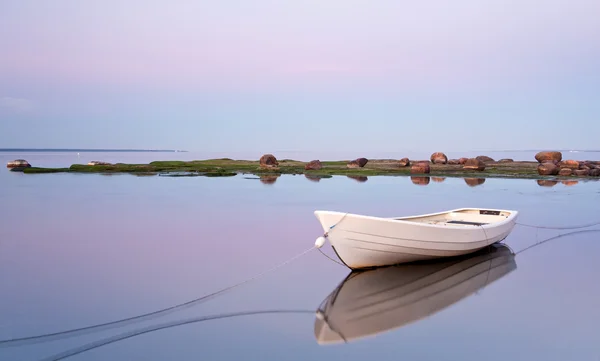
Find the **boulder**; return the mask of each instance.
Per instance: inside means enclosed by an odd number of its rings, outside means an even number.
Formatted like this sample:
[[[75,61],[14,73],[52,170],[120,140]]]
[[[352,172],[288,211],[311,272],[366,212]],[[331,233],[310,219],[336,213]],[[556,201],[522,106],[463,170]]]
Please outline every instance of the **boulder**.
[[[418,177],[412,176],[411,179],[412,183],[416,185],[428,185],[430,182],[430,177]]]
[[[540,163],[548,163],[556,165],[560,164],[559,163],[559,162],[555,160],[545,160],[542,162]]]
[[[575,170],[575,169],[579,169],[580,165],[580,164],[578,161],[574,160],[567,160],[563,161],[560,161],[558,165],[562,168],[569,168]]]
[[[87,164],[91,166],[100,165],[112,165],[111,163],[102,161],[91,161],[87,163]]]
[[[263,168],[274,168],[278,166],[279,164],[276,158],[271,154],[264,154],[260,159],[260,167]]]
[[[399,166],[401,167],[405,167],[410,165],[410,160],[407,158],[402,158],[399,162]]]
[[[472,187],[478,186],[484,183],[485,182],[485,178],[464,178],[465,183],[469,186]]]
[[[588,169],[576,169],[578,170],[574,170],[575,175],[580,176],[589,176],[590,172]]]
[[[311,161],[305,165],[305,170],[318,170],[322,169],[322,165],[320,161],[318,160],[313,160]]]
[[[358,159],[348,162],[347,167],[350,168],[361,168],[365,166],[367,164],[368,160],[365,158],[358,158]]]
[[[410,173],[415,174],[426,174],[430,173],[430,167],[429,163],[421,162],[412,165],[411,170],[410,168]]]
[[[554,175],[558,174],[559,170],[559,167],[558,167],[552,163],[546,162],[548,163],[541,163],[537,168],[538,174],[541,175]]]
[[[559,162],[562,160],[562,153],[557,151],[540,151],[542,152],[538,152],[535,156],[535,158],[539,163],[543,163],[543,162],[548,160],[552,161]]]
[[[490,162],[494,162],[494,159],[490,157],[482,155],[478,156],[475,158],[479,160],[482,162],[486,163]]]
[[[459,160],[458,160],[460,165],[464,165],[468,159],[469,158],[466,158],[462,157],[464,158],[459,158]]]
[[[582,167],[586,167],[590,169],[592,169],[597,166],[593,163],[595,162],[587,161],[583,161],[585,162],[581,162]]]
[[[431,155],[430,159],[433,164],[446,164],[448,160],[447,156],[444,153],[440,152],[436,152]]]
[[[572,169],[568,168],[561,168],[559,171],[558,175],[563,176],[571,176],[572,174]]]
[[[23,159],[16,159],[18,160],[9,161],[7,164],[7,168],[28,168],[32,166],[25,160]]]
[[[599,177],[600,175],[600,168],[594,168],[589,171],[589,175],[595,177]]]
[[[497,162],[500,163],[511,163],[515,161],[512,159],[508,159],[504,158],[506,159],[501,159]]]
[[[475,158],[469,158],[464,164],[463,168],[464,170],[468,170],[483,171],[485,168],[485,163],[479,159]]]
[[[450,159],[447,164],[452,165],[456,165],[461,164],[459,159]]]

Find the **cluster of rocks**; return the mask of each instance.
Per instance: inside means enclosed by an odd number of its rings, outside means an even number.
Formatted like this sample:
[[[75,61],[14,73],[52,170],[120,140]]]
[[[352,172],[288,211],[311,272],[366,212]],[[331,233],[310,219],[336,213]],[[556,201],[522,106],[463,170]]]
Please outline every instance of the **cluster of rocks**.
[[[431,155],[430,160],[424,160],[413,162],[411,168],[410,172],[414,174],[427,174],[431,172],[430,164],[441,165],[462,165],[462,169],[470,171],[485,171],[486,163],[495,162],[492,158],[485,156],[480,156],[473,158],[469,158],[449,159],[443,152],[436,152]],[[411,166],[411,162],[408,158],[404,158],[399,161],[400,168],[401,167]],[[504,159],[500,162],[511,162],[511,159]]]
[[[426,160],[412,161],[408,158],[402,158],[396,164],[400,167],[411,167],[410,172],[414,174],[427,174],[431,172],[430,164],[441,165],[445,164],[452,165],[461,165],[464,170],[473,171],[484,171],[487,163],[496,161],[488,156],[480,156],[473,158],[469,158],[449,159],[443,152],[436,152],[431,155],[430,160]],[[260,159],[260,167],[264,169],[278,169],[279,163],[273,154],[265,154]],[[346,165],[347,168],[363,168],[368,162],[367,158],[362,157],[349,161]],[[305,170],[321,170],[323,166],[320,160],[313,160],[304,165]],[[501,159],[499,163],[513,162],[513,159]]]
[[[558,176],[585,176],[600,177],[600,162],[596,161],[588,161],[566,160],[562,160],[562,153],[557,151],[544,151],[536,154],[535,159],[540,163],[537,168],[538,175],[551,176],[559,175]]]

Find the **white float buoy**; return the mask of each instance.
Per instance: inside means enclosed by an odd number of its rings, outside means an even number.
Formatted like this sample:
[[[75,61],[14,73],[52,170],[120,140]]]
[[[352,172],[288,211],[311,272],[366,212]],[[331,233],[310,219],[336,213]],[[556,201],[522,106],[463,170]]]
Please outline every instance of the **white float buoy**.
[[[318,237],[315,242],[315,246],[318,248],[321,248],[324,244],[326,240],[326,238],[322,236],[320,237]]]

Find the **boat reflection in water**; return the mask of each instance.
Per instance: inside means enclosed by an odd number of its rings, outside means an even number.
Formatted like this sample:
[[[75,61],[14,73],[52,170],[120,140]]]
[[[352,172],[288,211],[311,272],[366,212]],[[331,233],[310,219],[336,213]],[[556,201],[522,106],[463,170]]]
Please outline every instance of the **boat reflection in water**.
[[[372,336],[398,328],[433,314],[465,298],[516,269],[515,255],[506,245],[496,244],[475,253],[465,256],[449,258],[441,261],[422,262],[351,272],[346,278],[322,303],[317,312],[314,328],[315,336],[319,344],[330,344],[350,341]]]

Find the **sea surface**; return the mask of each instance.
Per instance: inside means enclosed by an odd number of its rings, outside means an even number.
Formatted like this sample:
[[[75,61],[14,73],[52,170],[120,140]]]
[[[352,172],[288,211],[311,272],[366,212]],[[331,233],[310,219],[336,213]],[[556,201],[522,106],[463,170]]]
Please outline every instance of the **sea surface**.
[[[269,182],[242,175],[224,178],[81,174],[25,174],[0,170],[0,360],[30,361],[45,360],[345,360],[600,360],[600,261],[600,181],[542,183],[532,180],[433,178],[429,180],[378,176],[358,180],[342,176],[316,181],[288,174]],[[495,253],[476,254],[456,261],[450,268],[437,263],[354,274],[340,264],[327,243],[320,252],[311,248],[323,231],[312,212],[321,209],[389,217],[441,211],[461,207],[481,207],[519,210],[518,224]],[[0,152],[0,162],[23,158],[37,166],[63,166],[97,160],[138,164],[161,159],[198,159],[236,155],[188,153],[144,153]],[[533,152],[515,155],[487,153],[492,157],[531,161]],[[277,158],[314,159],[315,155],[276,154]],[[598,152],[563,157],[597,160]],[[325,317],[317,316],[317,309],[326,309]]]

